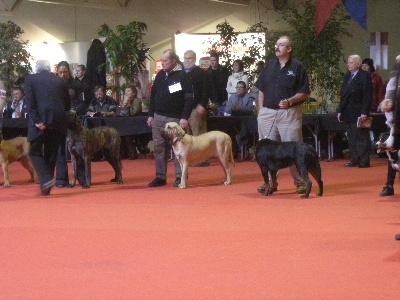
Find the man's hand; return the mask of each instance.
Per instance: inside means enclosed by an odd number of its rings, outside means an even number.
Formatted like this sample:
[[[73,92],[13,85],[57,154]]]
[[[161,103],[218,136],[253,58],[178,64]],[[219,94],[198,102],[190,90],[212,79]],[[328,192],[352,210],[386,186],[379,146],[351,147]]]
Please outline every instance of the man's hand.
[[[188,120],[182,119],[179,121],[179,125],[183,128],[182,129],[186,130],[187,129],[189,125]]]
[[[35,126],[39,129],[43,131],[47,128],[46,127],[42,122],[40,123],[35,124]]]
[[[338,121],[341,122],[341,113],[338,113],[337,116]]]
[[[202,105],[198,104],[195,109],[196,109],[197,113],[200,115],[204,115],[206,112],[206,110]]]
[[[286,109],[290,107],[290,103],[289,100],[285,99],[284,99],[280,101],[279,106],[281,109]]]
[[[147,122],[148,125],[151,129],[152,125],[154,118],[152,117],[148,117]]]

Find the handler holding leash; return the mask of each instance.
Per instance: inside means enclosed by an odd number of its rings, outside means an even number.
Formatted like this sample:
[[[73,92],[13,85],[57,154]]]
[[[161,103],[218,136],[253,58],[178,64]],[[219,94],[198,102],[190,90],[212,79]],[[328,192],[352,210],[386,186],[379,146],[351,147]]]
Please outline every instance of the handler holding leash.
[[[147,185],[150,187],[166,186],[166,181],[168,154],[170,149],[166,139],[162,136],[161,131],[164,130],[165,124],[169,122],[176,122],[186,131],[188,127],[188,120],[191,114],[193,107],[193,90],[192,83],[189,76],[182,68],[177,55],[171,50],[165,50],[162,55],[162,69],[156,76],[151,93],[149,110],[147,123],[152,128],[152,132],[154,147],[153,151],[156,165],[156,178]],[[182,171],[179,163],[175,157],[175,181],[173,185],[176,188],[181,182]]]
[[[267,138],[278,141],[302,141],[302,112],[300,104],[303,101],[309,96],[310,92],[308,76],[303,66],[299,61],[292,59],[291,55],[292,51],[292,43],[288,36],[281,36],[275,44],[276,59],[270,61],[262,71],[255,85],[259,89],[258,100],[259,113],[257,118],[259,139]],[[306,187],[295,166],[291,166],[290,171],[297,189],[297,193],[302,194],[306,193]],[[262,194],[265,190],[265,184],[256,189]],[[275,191],[278,189],[276,185]]]

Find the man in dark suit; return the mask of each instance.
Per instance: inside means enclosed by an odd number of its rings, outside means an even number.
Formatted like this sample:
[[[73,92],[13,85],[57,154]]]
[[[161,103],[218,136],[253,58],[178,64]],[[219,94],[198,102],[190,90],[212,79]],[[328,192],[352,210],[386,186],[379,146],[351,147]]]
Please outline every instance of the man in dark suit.
[[[27,109],[26,104],[24,98],[24,92],[22,87],[14,87],[12,90],[12,94],[13,100],[7,103],[3,116],[5,118],[25,118],[26,112],[27,114]]]
[[[347,64],[349,72],[345,75],[343,79],[340,103],[338,109],[338,113],[337,117],[339,122],[344,121],[346,124],[346,128],[350,153],[350,162],[345,164],[346,167],[351,167],[368,168],[370,165],[370,144],[369,129],[361,128],[357,128],[357,117],[366,118],[368,115],[372,100],[372,81],[369,73],[361,69],[362,59],[357,55],[349,55]]]
[[[24,83],[25,87],[25,97],[28,109],[28,116],[29,120],[28,127],[28,140],[31,144],[30,152],[29,156],[38,175],[40,183],[41,195],[46,196],[50,194],[50,191],[54,184],[53,180],[57,154],[58,147],[60,144],[62,137],[66,135],[67,130],[66,125],[66,112],[70,107],[68,88],[63,79],[51,73],[50,64],[47,60],[39,60],[36,65],[36,74],[28,75],[25,79]]]

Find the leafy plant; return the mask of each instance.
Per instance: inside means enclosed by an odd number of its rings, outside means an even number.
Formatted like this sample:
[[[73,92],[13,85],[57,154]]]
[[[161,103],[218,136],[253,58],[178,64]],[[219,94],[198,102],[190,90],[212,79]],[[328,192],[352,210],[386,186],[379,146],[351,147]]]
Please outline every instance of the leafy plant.
[[[257,61],[265,59],[265,43],[259,35],[253,34],[249,37],[245,37],[239,40],[238,34],[230,24],[226,20],[223,22],[216,25],[216,32],[220,34],[220,39],[218,41],[214,42],[210,39],[204,43],[210,43],[210,53],[214,52],[219,54],[221,63],[230,70],[234,60],[241,59],[244,63],[244,69],[249,72]],[[267,29],[262,22],[260,22],[249,27],[246,32],[252,33],[257,32],[266,32]],[[250,45],[243,56],[239,56],[235,51],[230,51],[235,47],[241,45]]]
[[[28,47],[28,41],[24,41],[20,40],[20,37],[24,32],[19,26],[9,20],[7,23],[0,23],[0,78],[3,82],[8,93],[10,93],[12,87],[17,83],[18,79],[23,77],[32,71],[29,61],[31,57],[30,53],[26,50]]]
[[[343,6],[339,5],[335,10],[326,24],[322,32],[317,37],[315,34],[315,4],[308,0],[302,3],[303,7],[290,7],[282,13],[283,20],[284,18],[292,29],[288,33],[294,44],[293,51],[293,57],[301,61],[309,76],[310,84],[312,90],[317,96],[319,102],[331,101],[339,96],[342,78],[343,74],[340,69],[340,65],[345,62],[342,45],[339,38],[344,36],[351,37],[351,35],[347,29],[350,18],[344,11]]]
[[[103,24],[98,31],[99,36],[106,38],[103,44],[107,51],[111,63],[114,68],[118,68],[116,74],[118,79],[122,77],[125,79],[125,83],[121,86],[114,87],[114,91],[119,92],[124,89],[125,85],[133,82],[134,78],[141,70],[145,69],[145,60],[149,58],[149,52],[150,48],[143,42],[143,38],[147,29],[146,23],[133,21],[126,25],[118,25],[115,30],[116,31],[111,30],[107,24]]]

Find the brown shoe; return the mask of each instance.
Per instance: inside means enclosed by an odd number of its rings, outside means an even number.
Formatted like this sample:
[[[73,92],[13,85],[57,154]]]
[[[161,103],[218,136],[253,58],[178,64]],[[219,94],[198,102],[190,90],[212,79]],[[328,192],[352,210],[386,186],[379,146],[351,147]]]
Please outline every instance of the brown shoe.
[[[305,194],[306,192],[306,187],[305,185],[301,185],[297,187],[296,193],[299,194]]]
[[[259,192],[260,193],[264,193],[267,187],[267,185],[265,184],[262,185],[257,188],[258,193]],[[277,187],[276,187],[272,189],[272,192],[276,192],[277,191]]]

